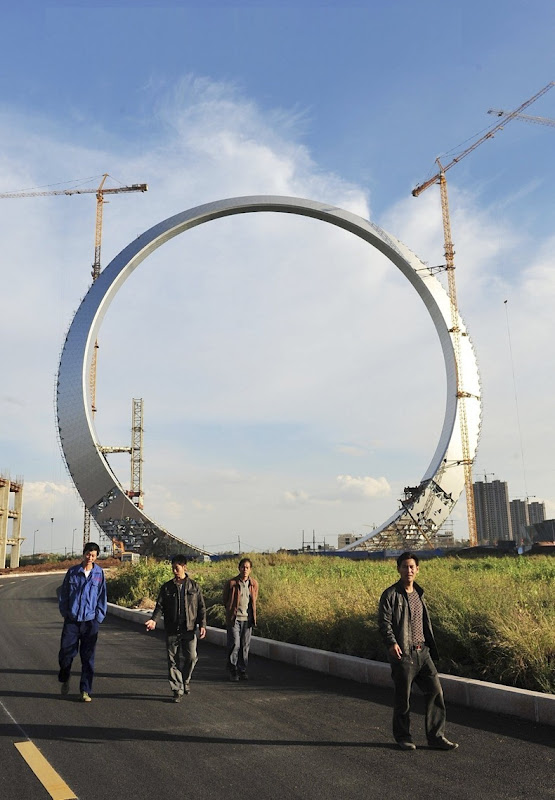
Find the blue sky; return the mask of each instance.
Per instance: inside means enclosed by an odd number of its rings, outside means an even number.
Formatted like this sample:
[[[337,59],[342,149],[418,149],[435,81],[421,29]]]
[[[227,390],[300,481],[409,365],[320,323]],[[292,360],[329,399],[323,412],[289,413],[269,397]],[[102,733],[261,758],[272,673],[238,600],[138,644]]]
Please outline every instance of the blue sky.
[[[554,4],[533,2],[408,3],[176,3],[157,9],[146,3],[23,4],[3,12],[3,69],[0,75],[0,192],[58,184],[108,173],[122,183],[148,182],[148,194],[114,197],[104,210],[103,265],[140,232],[183,209],[223,197],[260,193],[298,195],[348,208],[391,231],[430,265],[444,262],[437,186],[414,199],[410,190],[433,173],[434,159],[462,147],[493,122],[488,108],[513,109],[553,79]],[[425,311],[394,269],[350,239],[307,220],[279,220],[222,220],[164,247],[135,274],[113,304],[101,332],[97,429],[103,444],[128,440],[131,396],[145,397],[145,510],[181,537],[217,550],[238,539],[257,549],[299,545],[303,528],[330,542],[344,530],[362,533],[391,514],[404,485],[419,481],[435,448],[445,399],[440,349]],[[448,173],[460,308],[477,348],[485,395],[482,438],[475,470],[509,481],[511,496],[536,495],[555,516],[552,401],[554,129],[515,121]],[[25,477],[24,550],[29,551],[36,528],[41,548],[67,548],[82,517],[56,444],[52,395],[62,337],[88,285],[93,246],[94,197],[1,200],[3,297],[2,340],[11,343],[0,390],[0,470]],[[554,89],[527,112],[555,119]],[[466,535],[463,501],[453,514],[456,535]],[[113,465],[126,483],[129,464],[117,456]]]

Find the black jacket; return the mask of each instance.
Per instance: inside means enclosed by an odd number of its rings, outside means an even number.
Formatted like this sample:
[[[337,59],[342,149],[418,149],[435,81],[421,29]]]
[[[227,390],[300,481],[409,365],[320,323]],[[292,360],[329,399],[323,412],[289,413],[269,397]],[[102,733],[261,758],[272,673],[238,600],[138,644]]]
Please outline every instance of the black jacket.
[[[379,608],[379,628],[382,639],[388,650],[393,644],[398,644],[404,654],[409,654],[411,642],[410,608],[406,592],[400,580],[383,592],[380,599]],[[434,662],[438,657],[437,648],[427,607],[423,595],[423,590],[418,584],[414,583],[414,589],[419,594],[423,607],[423,627],[426,645],[430,648],[430,654]]]
[[[162,615],[164,619],[166,635],[176,635],[179,627],[180,609],[180,595],[179,588],[173,579],[163,584],[159,592],[152,618],[157,623]],[[204,599],[199,585],[187,576],[184,583],[185,614],[186,630],[191,631],[197,626],[206,628],[206,611]]]

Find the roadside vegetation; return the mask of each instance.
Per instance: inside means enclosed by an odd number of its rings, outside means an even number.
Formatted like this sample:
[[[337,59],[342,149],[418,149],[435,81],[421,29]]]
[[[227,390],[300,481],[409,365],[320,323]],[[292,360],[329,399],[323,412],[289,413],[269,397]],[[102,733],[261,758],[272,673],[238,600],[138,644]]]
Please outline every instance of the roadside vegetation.
[[[453,558],[421,562],[418,582],[424,587],[433,622],[441,660],[438,666],[441,672],[555,694],[555,558],[539,555],[530,557],[485,558],[472,560]],[[258,636],[376,660],[388,660],[377,630],[377,608],[381,591],[397,579],[395,562],[351,561],[340,558],[253,554],[253,574],[260,581]],[[169,564],[150,561],[123,567],[108,579],[109,599],[113,602],[130,607],[153,607],[160,584],[172,577]],[[236,565],[232,560],[216,563],[190,563],[188,571],[202,586],[208,609],[209,625],[225,627],[221,597],[223,582],[235,573]]]

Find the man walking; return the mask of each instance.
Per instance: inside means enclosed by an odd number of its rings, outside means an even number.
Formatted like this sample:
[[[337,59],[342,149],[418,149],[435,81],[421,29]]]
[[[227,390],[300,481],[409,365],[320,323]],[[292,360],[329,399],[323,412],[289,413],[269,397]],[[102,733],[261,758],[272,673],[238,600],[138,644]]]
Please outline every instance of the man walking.
[[[393,736],[402,750],[416,750],[410,731],[410,699],[412,683],[416,683],[423,692],[426,706],[425,717],[426,736],[430,747],[442,750],[455,750],[459,745],[448,740],[444,734],[446,717],[444,699],[436,667],[432,659],[437,659],[437,651],[431,623],[423,595],[423,590],[414,580],[419,570],[419,558],[411,552],[404,552],[397,560],[397,569],[401,579],[384,591],[379,603],[379,630],[388,651],[395,691],[393,719]]]
[[[248,660],[252,629],[256,624],[256,606],[258,594],[258,582],[251,575],[252,563],[249,558],[244,558],[238,563],[239,574],[227,582],[224,588],[223,601],[226,613],[228,669],[231,681],[248,680]]]
[[[174,578],[163,584],[160,590],[152,617],[145,625],[147,631],[154,630],[159,619],[163,614],[165,627],[169,682],[173,693],[173,702],[180,703],[183,696],[190,694],[190,680],[197,661],[197,641],[195,631],[198,624],[200,639],[206,636],[206,610],[204,600],[200,586],[188,576],[186,571],[187,557],[183,555],[174,555],[171,561]]]
[[[65,696],[69,693],[70,675],[73,660],[79,651],[82,666],[80,684],[80,697],[82,702],[91,702],[90,696],[94,674],[94,662],[99,624],[105,619],[107,608],[107,597],[105,577],[102,568],[95,563],[99,553],[99,545],[90,541],[84,547],[82,563],[67,570],[59,595],[59,609],[64,620],[59,653],[59,673],[58,678],[61,685],[61,694]]]

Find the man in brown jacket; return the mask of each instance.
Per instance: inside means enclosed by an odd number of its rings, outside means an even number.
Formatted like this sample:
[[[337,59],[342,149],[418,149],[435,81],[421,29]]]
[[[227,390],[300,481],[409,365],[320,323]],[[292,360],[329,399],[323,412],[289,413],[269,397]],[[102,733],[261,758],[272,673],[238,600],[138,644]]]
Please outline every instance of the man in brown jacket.
[[[258,582],[251,575],[252,563],[249,558],[244,558],[238,563],[239,574],[225,584],[223,595],[223,602],[226,613],[227,639],[227,663],[231,681],[248,680],[247,672],[249,651],[252,629],[256,622],[256,605],[258,593]]]

